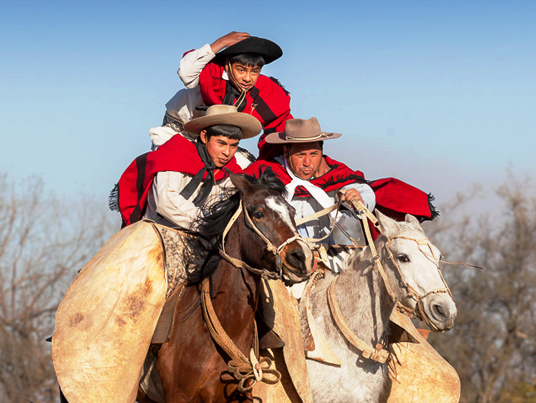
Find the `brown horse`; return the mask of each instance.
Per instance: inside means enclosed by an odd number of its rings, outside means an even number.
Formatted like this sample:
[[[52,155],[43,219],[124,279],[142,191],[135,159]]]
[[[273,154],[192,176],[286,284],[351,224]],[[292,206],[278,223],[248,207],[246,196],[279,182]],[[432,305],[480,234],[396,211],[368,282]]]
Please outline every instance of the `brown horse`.
[[[249,357],[256,330],[255,318],[259,297],[261,276],[280,277],[288,284],[306,279],[312,273],[313,259],[312,251],[299,238],[293,217],[295,212],[283,199],[284,185],[274,176],[265,175],[257,180],[240,176],[232,176],[232,181],[239,192],[227,201],[215,206],[215,214],[209,216],[200,226],[200,233],[206,236],[217,234],[222,238],[224,252],[230,259],[220,258],[212,274],[204,275],[210,282],[210,297],[217,317],[228,336],[245,357]],[[163,384],[166,403],[191,402],[253,402],[250,392],[238,392],[238,382],[228,370],[229,356],[213,340],[203,317],[201,298],[201,286],[197,284],[186,287],[177,305],[174,320],[175,325],[168,342],[163,344],[158,353],[156,367]],[[236,214],[239,205],[244,207],[236,220],[231,219],[228,232],[223,230],[232,214]],[[138,401],[153,402],[140,392]]]

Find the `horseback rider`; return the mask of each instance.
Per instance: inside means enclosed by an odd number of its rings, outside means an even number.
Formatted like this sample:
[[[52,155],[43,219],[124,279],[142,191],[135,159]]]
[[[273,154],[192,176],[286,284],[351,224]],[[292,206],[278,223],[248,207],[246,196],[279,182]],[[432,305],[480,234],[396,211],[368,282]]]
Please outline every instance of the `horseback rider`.
[[[159,148],[135,159],[120,178],[116,191],[118,206],[125,226],[145,218],[166,226],[192,230],[193,221],[211,204],[228,196],[231,186],[229,172],[238,173],[242,171],[234,157],[240,140],[253,137],[259,134],[262,129],[260,122],[254,117],[248,114],[238,112],[236,106],[226,105],[213,105],[207,109],[206,115],[187,122],[184,127],[188,131],[198,136],[196,141],[191,142],[182,136],[174,136]]]
[[[192,142],[181,136],[174,136],[159,148],[136,158],[122,175],[111,197],[121,214],[125,228],[110,239],[103,249],[82,270],[68,298],[63,301],[58,311],[52,349],[55,368],[61,387],[69,401],[78,402],[115,401],[134,402],[143,365],[150,343],[163,343],[168,337],[168,331],[157,333],[157,325],[165,303],[173,294],[177,299],[181,292],[174,290],[185,286],[186,268],[175,263],[178,255],[182,259],[183,243],[172,237],[182,230],[192,230],[197,218],[215,203],[236,191],[230,180],[230,172],[237,173],[243,172],[233,158],[240,140],[258,135],[263,127],[254,116],[238,112],[236,107],[229,105],[213,105],[207,109],[206,115],[190,121],[185,125],[186,130],[197,135],[197,140]],[[138,222],[143,218],[149,219],[161,225]],[[163,325],[166,330],[170,320],[168,314]],[[96,388],[97,392],[89,393],[89,384]],[[167,272],[168,258],[173,272]],[[70,318],[73,314],[78,318],[75,324]],[[164,232],[172,241],[164,241]],[[148,359],[155,358],[149,354]]]
[[[175,134],[179,133],[190,139],[195,137],[184,128],[185,123],[202,114],[203,106],[218,104],[236,105],[238,111],[252,115],[260,121],[265,131],[260,144],[267,133],[283,130],[285,121],[292,118],[290,111],[290,97],[277,80],[260,74],[262,67],[281,57],[282,51],[280,47],[270,40],[251,36],[247,33],[233,31],[212,43],[184,54],[178,73],[186,88],[179,91],[168,101],[162,126],[149,130],[154,149],[161,145]],[[241,155],[237,154],[238,163],[243,167],[249,164]],[[267,152],[270,147],[263,147]]]
[[[347,203],[354,199],[363,202],[369,210],[373,210],[375,206],[375,196],[373,190],[365,181],[363,173],[359,171],[353,171],[344,164],[323,154],[323,141],[339,138],[342,134],[322,131],[317,119],[313,117],[307,120],[299,119],[287,120],[284,131],[270,134],[264,140],[269,144],[283,145],[283,153],[271,159],[258,160],[246,169],[246,173],[255,176],[269,166],[285,184],[287,189],[287,200],[296,210],[295,220],[310,216],[333,205],[337,200],[337,192],[343,188],[347,192],[341,197],[346,206],[343,218],[338,221],[356,220],[356,215],[352,213],[350,207]],[[331,217],[327,214],[313,219],[298,226],[299,233],[304,237],[318,239],[325,238],[324,243],[333,244],[334,240],[331,234],[331,218],[335,218],[335,212],[331,212]]]
[[[326,208],[329,203],[328,199],[323,199],[327,193],[333,205],[337,191],[350,188],[342,200],[361,199],[369,210],[377,209],[389,217],[402,222],[407,214],[415,216],[419,221],[432,220],[439,215],[433,203],[434,197],[411,185],[395,178],[384,178],[371,181],[366,181],[362,172],[353,170],[342,163],[322,154],[323,141],[340,137],[339,133],[323,132],[315,117],[308,120],[294,119],[287,121],[283,132],[273,133],[266,137],[266,144],[284,145],[283,153],[273,158],[260,158],[246,169],[246,173],[255,176],[267,167],[271,167],[274,171],[287,186],[289,202],[297,209],[296,220],[317,212],[322,208]],[[325,236],[331,225],[327,215],[299,226],[303,235],[317,238],[319,234]],[[336,243],[347,243],[349,230],[358,226],[346,225],[339,220],[336,228],[342,228],[342,235]],[[306,155],[310,160],[303,164],[302,160]],[[380,234],[371,228],[374,238]],[[323,242],[330,243],[331,239]],[[307,231],[303,231],[306,225]]]

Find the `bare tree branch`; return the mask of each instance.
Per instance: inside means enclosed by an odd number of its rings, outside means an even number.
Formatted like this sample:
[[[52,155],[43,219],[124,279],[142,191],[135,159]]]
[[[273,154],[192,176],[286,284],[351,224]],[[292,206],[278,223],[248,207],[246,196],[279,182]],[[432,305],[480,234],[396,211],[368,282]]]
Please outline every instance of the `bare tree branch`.
[[[117,228],[112,222],[116,218],[107,212],[105,201],[98,207],[92,200],[81,197],[77,200],[60,201],[44,191],[44,187],[40,179],[29,179],[22,183],[9,183],[6,174],[0,177],[0,401],[27,401],[48,403],[58,401],[58,390],[50,356],[50,346],[44,340],[53,333],[54,314],[63,295],[79,270],[98,250]]]
[[[530,178],[515,178],[512,174],[506,183],[500,186],[495,194],[502,203],[492,210],[479,208],[464,212],[464,203],[472,202],[470,198],[456,198],[449,206],[449,214],[443,214],[431,237],[452,260],[469,262],[484,267],[482,272],[466,267],[448,270],[445,275],[454,294],[459,310],[456,327],[447,335],[431,336],[431,341],[446,358],[458,370],[462,383],[462,401],[487,403],[499,401],[534,402],[534,395],[529,386],[534,385],[536,362],[536,324],[534,312],[536,305],[536,200],[534,194],[534,181]]]

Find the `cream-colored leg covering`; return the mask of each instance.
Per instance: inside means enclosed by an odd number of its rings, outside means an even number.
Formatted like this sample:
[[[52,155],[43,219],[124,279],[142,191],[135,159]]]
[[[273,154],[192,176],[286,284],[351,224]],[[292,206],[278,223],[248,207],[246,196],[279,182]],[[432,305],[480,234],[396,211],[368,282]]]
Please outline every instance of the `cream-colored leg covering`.
[[[64,394],[70,403],[100,403],[104,402],[131,403],[135,401],[141,369],[148,350],[155,327],[165,301],[166,285],[161,241],[150,223],[141,221],[125,228],[114,235],[84,267],[67,291],[56,313],[56,323],[52,341],[52,358],[57,377]]]

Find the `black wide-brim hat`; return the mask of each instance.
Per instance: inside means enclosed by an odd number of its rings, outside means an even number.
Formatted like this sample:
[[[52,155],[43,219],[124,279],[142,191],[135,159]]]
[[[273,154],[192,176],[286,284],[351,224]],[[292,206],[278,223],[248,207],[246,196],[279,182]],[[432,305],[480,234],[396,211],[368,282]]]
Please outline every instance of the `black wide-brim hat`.
[[[247,53],[252,53],[261,55],[267,65],[281,57],[283,53],[282,49],[275,43],[267,39],[251,36],[217,53],[216,57],[224,59],[232,57],[236,55]]]

